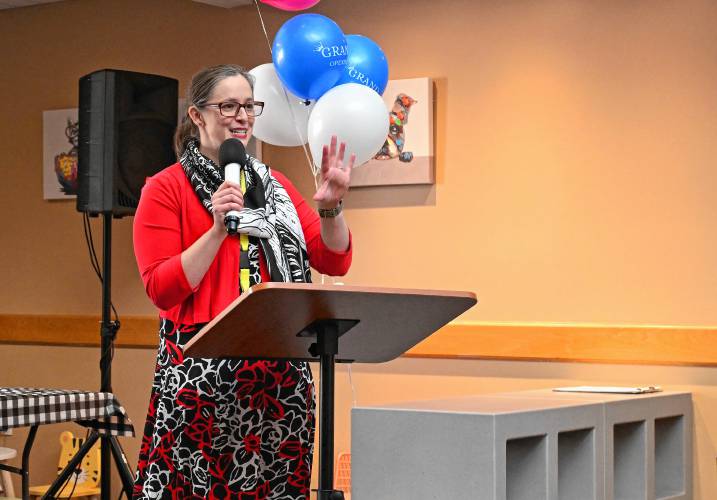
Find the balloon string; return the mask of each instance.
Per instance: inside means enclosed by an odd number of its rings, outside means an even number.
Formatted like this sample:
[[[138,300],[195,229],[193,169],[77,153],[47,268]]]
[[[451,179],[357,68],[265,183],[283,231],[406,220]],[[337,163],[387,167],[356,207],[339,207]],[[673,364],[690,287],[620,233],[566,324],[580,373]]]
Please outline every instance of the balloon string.
[[[314,182],[315,188],[318,192],[319,187],[318,182],[320,169],[314,165],[310,152],[302,140],[302,145]],[[271,58],[273,62],[273,52],[261,11],[258,0],[254,0],[263,32],[265,37]],[[297,137],[302,138],[294,112],[289,99],[288,93],[282,84],[283,92],[291,115],[293,124],[297,133]],[[321,283],[324,284],[325,279],[325,275],[321,273]]]
[[[302,147],[304,151],[310,169],[313,175],[315,187],[318,191],[318,180],[319,168],[315,166],[312,160],[312,156],[310,152],[306,146],[306,143],[302,140]],[[297,120],[292,107],[289,101],[289,96],[287,91],[282,85],[283,92],[288,106],[297,135],[300,139],[303,139],[301,133],[299,129]]]
[[[318,182],[318,177],[320,170],[317,166],[314,165],[310,152],[302,140],[302,147],[310,170],[314,179],[315,189],[319,189]],[[273,61],[273,52],[271,42],[270,42],[259,4],[258,0],[254,0],[264,35],[269,49],[270,55]],[[286,90],[282,85],[283,91],[288,108],[291,115],[293,124],[298,138],[302,139],[301,131],[299,129],[297,121]]]
[[[261,12],[260,7],[257,0],[254,0],[260,21],[267,43],[269,49],[270,55],[273,55],[272,50],[272,48],[265,25]]]

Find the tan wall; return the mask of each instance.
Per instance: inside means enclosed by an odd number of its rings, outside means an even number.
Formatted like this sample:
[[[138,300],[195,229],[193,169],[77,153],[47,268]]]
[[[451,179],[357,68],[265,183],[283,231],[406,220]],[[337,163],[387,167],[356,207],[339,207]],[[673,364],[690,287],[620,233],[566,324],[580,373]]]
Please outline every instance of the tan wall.
[[[409,287],[476,290],[482,302],[463,319],[481,321],[542,321],[649,324],[716,325],[715,221],[717,217],[714,138],[717,132],[717,47],[713,44],[717,5],[709,0],[606,2],[585,0],[385,1],[324,0],[316,10],[335,19],[347,33],[362,33],[378,41],[389,58],[392,78],[430,76],[436,80],[436,144],[437,184],[433,187],[371,188],[353,191],[345,204],[357,247],[347,283]],[[42,110],[77,106],[77,78],[103,66],[175,76],[184,90],[189,76],[203,65],[235,60],[251,68],[270,59],[254,8],[226,10],[182,0],[69,0],[58,3],[0,12],[0,96],[1,204],[3,211],[0,313],[55,314],[93,314],[99,311],[100,287],[90,268],[74,203],[42,201]],[[700,499],[717,498],[714,436],[717,432],[717,375],[710,369],[403,359],[380,367],[354,367],[359,403],[583,383],[656,383],[694,390],[696,405],[696,490]],[[0,385],[97,387],[97,352],[90,348],[0,347]],[[154,314],[137,276],[131,249],[131,218],[114,222],[114,301],[121,315]],[[120,349],[115,362],[116,392],[136,422],[141,423],[153,364],[151,351]],[[309,170],[300,151],[268,148],[266,158],[310,194]],[[55,431],[47,429],[39,439],[37,477],[48,479],[54,458]],[[344,385],[339,405],[337,449],[347,448],[349,392]],[[287,15],[263,8],[269,34],[274,34]],[[137,441],[128,441],[128,451],[136,457]]]

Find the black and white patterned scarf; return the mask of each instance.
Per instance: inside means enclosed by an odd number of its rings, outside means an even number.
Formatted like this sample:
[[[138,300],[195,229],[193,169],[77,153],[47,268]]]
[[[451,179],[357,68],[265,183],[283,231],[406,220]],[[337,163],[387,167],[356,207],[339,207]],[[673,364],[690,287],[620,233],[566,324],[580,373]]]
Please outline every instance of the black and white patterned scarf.
[[[311,282],[311,273],[304,235],[296,209],[284,187],[272,176],[269,168],[252,156],[248,155],[247,167],[242,167],[246,181],[246,192],[244,196],[244,207],[240,212],[239,233],[249,234],[248,265],[250,272],[250,285],[261,283],[261,276],[259,270],[259,246],[263,252],[271,281],[284,282]],[[196,141],[191,141],[179,160],[200,201],[209,212],[213,212],[211,197],[224,181],[224,171],[200,152]]]

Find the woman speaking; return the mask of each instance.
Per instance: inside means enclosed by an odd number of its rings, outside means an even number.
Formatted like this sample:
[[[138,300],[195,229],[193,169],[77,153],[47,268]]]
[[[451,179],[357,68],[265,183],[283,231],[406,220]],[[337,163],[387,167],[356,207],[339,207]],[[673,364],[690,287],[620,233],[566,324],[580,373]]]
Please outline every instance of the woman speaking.
[[[226,181],[219,165],[219,150],[224,141],[234,138],[246,145],[251,136],[255,117],[261,114],[264,104],[253,100],[253,78],[240,66],[224,65],[206,68],[194,76],[188,91],[187,110],[176,133],[175,147],[179,161],[147,180],[135,215],[133,235],[136,259],[148,296],[160,310],[159,347],[133,498],[309,499],[315,420],[314,384],[309,366],[306,362],[190,358],[184,357],[182,348],[189,339],[249,287],[264,281],[310,282],[310,266],[327,275],[343,275],[349,270],[352,252],[351,235],[341,212],[342,200],[348,189],[354,155],[344,162],[345,144],[338,146],[335,136],[323,149],[319,187],[313,198],[319,213],[307,203],[285,176],[247,155],[238,183]],[[239,212],[238,233],[229,236],[223,219],[230,210]]]

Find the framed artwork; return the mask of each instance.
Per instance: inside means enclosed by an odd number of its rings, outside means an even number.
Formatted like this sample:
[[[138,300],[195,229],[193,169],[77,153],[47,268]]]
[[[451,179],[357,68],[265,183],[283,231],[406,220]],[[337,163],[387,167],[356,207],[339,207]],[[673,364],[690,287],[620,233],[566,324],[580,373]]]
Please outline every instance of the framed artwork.
[[[384,145],[375,157],[366,163],[353,169],[351,182],[351,187],[417,184],[434,184],[433,119],[433,90],[431,78],[416,78],[413,79],[389,80],[383,98],[389,112],[390,128]]]
[[[75,199],[77,192],[77,171],[78,127],[77,108],[46,111],[43,112],[43,199]]]

